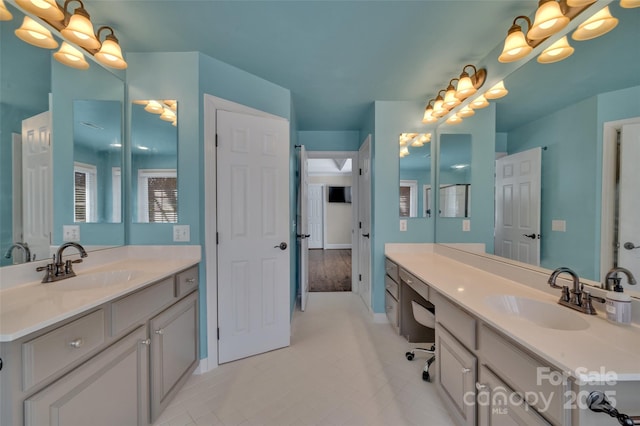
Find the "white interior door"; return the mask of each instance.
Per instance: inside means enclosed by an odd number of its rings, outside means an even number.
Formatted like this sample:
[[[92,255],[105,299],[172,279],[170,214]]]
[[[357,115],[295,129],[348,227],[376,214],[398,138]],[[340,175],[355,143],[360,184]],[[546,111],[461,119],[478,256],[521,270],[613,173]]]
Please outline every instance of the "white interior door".
[[[22,182],[23,175],[22,152],[22,135],[17,133],[12,133],[12,195],[13,199],[12,208],[12,234],[13,242],[23,242],[23,212],[22,210],[23,206],[22,191],[23,193]],[[24,254],[22,250],[15,250],[12,255],[15,263],[22,263],[27,260],[24,258]]]
[[[298,215],[297,220],[299,244],[300,270],[300,275],[299,279],[300,285],[301,307],[301,311],[305,311],[309,292],[308,265],[309,233],[307,216],[308,212],[308,206],[309,178],[307,156],[305,147],[303,144],[300,148],[299,159],[299,167],[300,175],[298,199]]]
[[[324,210],[323,212],[324,205],[323,201],[324,197],[324,186],[321,184],[310,184],[308,187],[308,229],[310,237],[308,238],[309,244],[309,249],[319,249],[323,248],[324,221],[323,220]]]
[[[290,310],[289,195],[289,125],[287,121],[219,110],[216,115],[218,140],[217,163],[218,301],[218,315],[219,337],[218,348],[219,362],[223,363],[287,346],[290,342]]]
[[[640,280],[640,220],[638,220],[640,209],[640,170],[638,166],[640,162],[640,123],[631,125],[624,125],[621,132],[620,151],[619,209],[618,232],[619,245],[618,254],[618,266],[624,267],[630,270],[636,278]],[[626,275],[619,274],[623,278],[622,285],[628,285]]]
[[[540,207],[541,147],[532,149],[500,158],[496,162],[495,201],[496,220],[495,227],[495,254],[500,256],[538,266],[540,262]]]
[[[49,257],[51,240],[52,194],[51,142],[50,133],[50,113],[47,111],[22,121],[23,191],[23,241],[28,244],[32,255],[39,259],[45,259]]]
[[[358,161],[358,186],[359,190],[358,215],[359,219],[358,250],[359,279],[358,292],[369,310],[371,310],[371,282],[370,273],[371,243],[370,215],[371,207],[371,185],[370,154],[370,143],[371,137],[369,135],[359,150]]]

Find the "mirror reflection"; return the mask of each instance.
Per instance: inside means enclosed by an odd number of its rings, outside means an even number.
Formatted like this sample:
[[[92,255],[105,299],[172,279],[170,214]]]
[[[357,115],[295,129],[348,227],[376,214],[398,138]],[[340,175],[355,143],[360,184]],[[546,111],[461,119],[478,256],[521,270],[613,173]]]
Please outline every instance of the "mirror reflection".
[[[141,223],[178,223],[177,161],[177,144],[178,140],[177,125],[177,117],[178,105],[175,100],[137,100],[132,103],[131,146],[133,221]]]
[[[521,170],[532,171],[539,169],[539,204],[536,199],[533,183],[530,192],[511,193],[500,201],[498,195],[505,195],[504,182],[494,182],[496,191],[495,218],[498,225],[507,216],[521,227],[513,236],[505,236],[496,228],[496,241],[483,241],[487,247],[495,246],[495,255],[550,269],[565,265],[571,268],[584,278],[600,282],[610,268],[617,265],[636,269],[635,276],[640,275],[640,259],[634,252],[624,249],[624,242],[633,242],[633,234],[624,235],[627,225],[624,212],[614,214],[622,208],[616,203],[616,187],[623,188],[624,183],[615,183],[615,171],[624,166],[616,161],[617,156],[636,164],[640,161],[637,152],[627,149],[620,157],[615,148],[620,131],[620,143],[624,146],[625,127],[632,123],[640,123],[640,75],[638,71],[638,56],[630,53],[637,51],[636,43],[640,36],[640,15],[636,9],[623,9],[616,3],[610,3],[611,13],[619,19],[618,27],[598,38],[578,42],[568,37],[576,52],[565,60],[551,64],[540,64],[533,58],[504,80],[510,95],[496,101],[496,157],[506,157],[498,161],[495,175],[515,174]],[[535,154],[536,150],[540,158],[539,167],[515,156]],[[638,201],[639,193],[627,193],[622,189],[622,198]],[[473,126],[487,125],[476,121]]]
[[[431,198],[431,133],[402,133],[399,138],[400,152],[400,163],[399,168],[400,181],[399,217],[419,217],[430,218],[432,213]]]
[[[439,216],[445,218],[449,217],[466,218],[471,217],[471,207],[470,203],[471,197],[471,145],[472,139],[470,134],[441,134],[440,139],[439,172]]]

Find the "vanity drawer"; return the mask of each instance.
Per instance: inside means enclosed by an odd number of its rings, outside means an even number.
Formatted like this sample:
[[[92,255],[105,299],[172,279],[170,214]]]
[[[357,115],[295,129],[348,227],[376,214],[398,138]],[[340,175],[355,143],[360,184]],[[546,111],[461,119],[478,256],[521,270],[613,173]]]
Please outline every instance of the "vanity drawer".
[[[397,301],[399,297],[399,288],[398,283],[392,280],[389,276],[385,276],[385,288]]]
[[[390,323],[394,328],[399,333],[399,318],[398,303],[389,292],[385,291],[385,311],[388,319]]]
[[[563,410],[565,400],[569,387],[567,383],[555,383],[563,381],[556,379],[564,377],[563,375],[546,364],[536,359],[516,346],[511,340],[500,335],[483,324],[479,331],[479,351],[484,362],[495,373],[512,388],[530,397],[525,401],[544,417],[554,425],[568,424],[568,419],[564,418],[570,410]],[[544,407],[544,400],[551,398],[548,407]],[[544,395],[544,398],[535,398],[540,395]]]
[[[400,279],[408,285],[419,294],[423,298],[428,301],[430,300],[429,290],[429,286],[425,283],[413,275],[402,268],[400,268],[399,273]]]
[[[175,292],[175,296],[179,298],[193,291],[198,288],[199,281],[198,278],[198,267],[197,265],[188,269],[177,274],[175,283],[176,287]]]
[[[169,303],[174,299],[175,288],[174,277],[172,276],[125,297],[111,304],[111,334],[116,335],[134,325],[140,324],[153,313]]]
[[[437,293],[432,296],[432,302],[435,306],[435,311],[436,321],[442,325],[461,342],[469,349],[476,350],[476,319],[461,309],[457,307]]]
[[[397,264],[387,258],[385,260],[385,271],[387,275],[391,277],[394,281],[398,282],[399,281],[398,274],[398,269],[399,269]]]
[[[23,390],[25,391],[99,347],[105,342],[105,318],[104,311],[100,309],[27,342],[22,345],[23,367]]]

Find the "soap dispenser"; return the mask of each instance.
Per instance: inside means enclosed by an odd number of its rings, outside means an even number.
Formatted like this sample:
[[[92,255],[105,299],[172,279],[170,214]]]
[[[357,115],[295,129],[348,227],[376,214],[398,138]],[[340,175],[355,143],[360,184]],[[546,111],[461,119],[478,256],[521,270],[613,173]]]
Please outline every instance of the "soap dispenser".
[[[606,307],[607,319],[612,322],[620,324],[630,324],[631,320],[631,297],[627,294],[623,292],[623,288],[621,284],[621,278],[615,277],[610,277],[609,280],[611,280],[614,284],[612,291],[607,292],[606,297]]]

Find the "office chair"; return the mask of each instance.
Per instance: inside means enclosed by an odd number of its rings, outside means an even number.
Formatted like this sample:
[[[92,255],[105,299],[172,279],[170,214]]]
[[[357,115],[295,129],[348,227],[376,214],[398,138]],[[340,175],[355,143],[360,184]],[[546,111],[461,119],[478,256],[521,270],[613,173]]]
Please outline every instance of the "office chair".
[[[411,302],[414,319],[420,324],[426,327],[433,329],[435,328],[435,315],[418,303],[412,300]],[[414,348],[412,351],[406,352],[406,359],[410,361],[414,359],[416,352],[423,352],[432,355],[425,363],[422,375],[423,380],[430,382],[429,366],[436,360],[435,351],[435,343],[429,349],[421,348]]]

